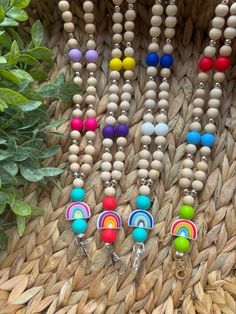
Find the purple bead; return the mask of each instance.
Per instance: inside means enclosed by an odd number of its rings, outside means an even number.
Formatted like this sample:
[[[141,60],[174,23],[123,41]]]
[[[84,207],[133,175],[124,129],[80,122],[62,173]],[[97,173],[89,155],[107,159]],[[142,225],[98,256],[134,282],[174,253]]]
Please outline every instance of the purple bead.
[[[90,49],[92,50],[89,50],[87,51],[85,56],[87,61],[93,63],[95,63],[96,62],[98,58],[98,54],[96,50]]]
[[[119,124],[116,128],[116,134],[117,136],[126,137],[128,135],[129,129],[127,125],[125,124]]]
[[[74,62],[78,62],[81,61],[82,57],[82,54],[80,50],[78,49],[71,49],[68,54],[68,56],[70,60],[70,61]]]
[[[115,137],[115,129],[114,127],[110,125],[107,125],[103,128],[102,133],[104,138],[111,138],[111,139]]]

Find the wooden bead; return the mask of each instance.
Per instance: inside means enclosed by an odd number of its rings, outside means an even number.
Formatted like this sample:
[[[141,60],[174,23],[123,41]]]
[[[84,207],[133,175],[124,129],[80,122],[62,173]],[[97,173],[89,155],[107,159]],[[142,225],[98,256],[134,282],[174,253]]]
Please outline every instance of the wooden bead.
[[[186,195],[188,196],[184,196],[183,199],[183,203],[187,205],[193,206],[194,204],[194,198],[190,195]]]
[[[71,154],[70,156],[69,154],[68,161],[71,163],[78,163],[79,159],[77,155]]]
[[[192,179],[193,175],[193,171],[191,169],[187,168],[183,168],[181,172],[181,175],[183,178]]]
[[[73,180],[73,186],[76,187],[83,187],[84,185],[84,181],[82,179],[78,178],[77,178]]]
[[[93,156],[94,155],[96,151],[94,146],[92,145],[87,145],[85,148],[85,153],[90,155]]]
[[[82,172],[88,175],[90,172],[92,168],[90,164],[84,164],[86,163],[82,164],[81,168],[81,172]]]
[[[97,85],[97,79],[93,77],[89,77],[91,78],[88,78],[87,83],[88,85],[95,86]]]
[[[195,121],[196,122],[192,122],[190,125],[190,129],[192,132],[192,130],[200,132],[202,127],[201,128],[201,124],[199,122]]]
[[[205,181],[206,177],[206,173],[203,171],[200,170],[196,171],[194,175],[195,179],[200,181],[203,182]]]
[[[215,109],[219,108],[219,107],[221,103],[219,99],[210,99],[208,102],[209,109],[210,108],[217,108]]]
[[[77,163],[75,162],[70,165],[70,170],[75,173],[76,171],[77,173],[80,169],[80,165]]]
[[[71,131],[70,135],[73,140],[79,140],[81,137],[81,135],[79,131],[75,130],[74,130],[72,131]]]
[[[83,82],[81,77],[77,76],[73,78],[74,85],[75,84],[80,86],[81,85],[82,85]]]
[[[68,45],[70,49],[74,48],[78,48],[79,45],[77,40],[73,38],[72,38],[68,40]],[[72,65],[72,67],[75,72],[76,70],[75,68],[76,66],[73,67]],[[78,63],[74,63],[73,65],[76,64]],[[77,70],[80,71],[80,70],[81,69]]]
[[[126,47],[124,51],[124,54],[126,57],[131,56],[131,57],[134,56],[134,49],[131,47]]]
[[[70,6],[70,5],[68,1],[59,1],[59,2],[58,6],[61,11],[64,12],[69,10]]]
[[[115,153],[115,159],[118,161],[124,161],[126,157],[125,153],[120,151],[119,151]]]
[[[223,82],[225,79],[225,74],[222,72],[216,72],[214,75],[214,81],[221,83],[223,83]]]
[[[133,10],[127,10],[125,14],[125,19],[129,21],[134,21],[136,17],[136,12]]]
[[[168,27],[173,28],[176,26],[177,22],[177,18],[173,16],[170,16],[166,17],[165,21],[165,25]]]
[[[216,28],[212,28],[209,33],[209,36],[211,39],[216,41],[220,39],[222,35],[222,30]]]
[[[158,146],[162,146],[162,147],[166,145],[166,138],[163,136],[157,136],[155,139],[155,144]]]
[[[82,64],[80,62],[76,62],[72,64],[72,68],[74,72],[80,72],[82,69]]]
[[[155,42],[153,42],[149,44],[148,49],[150,52],[156,52],[157,53],[159,49],[159,44]]]
[[[139,153],[139,157],[142,159],[144,159],[149,160],[150,156],[151,155],[149,151],[144,149],[145,150],[141,150]]]
[[[104,138],[106,139],[103,139],[102,143],[105,148],[111,148],[113,145],[113,140],[108,138]]]
[[[104,189],[106,190],[104,192],[106,196],[110,195],[108,196],[114,196],[115,194],[115,189],[112,187],[108,187]]]
[[[84,19],[85,23],[93,23],[94,21],[94,14],[92,13],[85,13],[84,15]]]
[[[149,167],[149,162],[147,160],[143,159],[142,159],[138,161],[138,167],[141,169],[148,169]]]
[[[152,7],[152,14],[157,16],[159,15],[160,17],[163,13],[163,6],[160,4],[154,4]]]
[[[124,168],[124,163],[122,161],[118,161],[118,160],[114,162],[113,166],[114,170],[117,170],[122,171]]]
[[[156,27],[152,26],[149,31],[150,36],[154,38],[158,38],[160,36],[161,32],[161,31],[160,27]]]
[[[169,78],[171,75],[171,70],[168,68],[163,68],[162,70],[161,68],[160,74],[162,78]]]
[[[71,12],[70,11],[66,11],[62,13],[62,17],[63,21],[67,22],[71,22],[73,17]]]
[[[93,141],[94,140],[96,136],[95,132],[91,131],[87,131],[85,134],[85,136],[88,140],[92,140]]]
[[[111,173],[109,172],[104,172],[106,171],[102,172],[101,173],[101,180],[105,182],[106,181],[110,181],[111,179]]]
[[[125,30],[128,31],[133,31],[135,26],[134,22],[132,21],[126,21],[124,25]]]
[[[177,13],[177,6],[173,4],[169,5],[171,4],[167,5],[166,10],[166,14],[170,16],[175,16]]]
[[[214,28],[218,28],[222,29],[225,23],[225,19],[222,17],[218,17],[220,16],[216,17],[212,20],[212,25]]]
[[[156,117],[155,121],[157,122],[155,123],[166,123],[167,125],[168,120],[167,116],[164,114],[158,114]]]
[[[150,136],[146,135],[145,135],[141,137],[141,143],[144,145],[150,145],[150,144],[152,140]]]
[[[186,147],[186,153],[189,154],[195,154],[197,150],[197,149],[196,145],[192,144],[187,144]]]
[[[233,40],[236,36],[236,31],[235,27],[227,27],[226,29],[225,27],[224,33],[224,37],[228,39]]]
[[[175,35],[175,29],[173,28],[165,28],[164,32],[164,36],[168,39],[172,39]]]
[[[206,124],[205,128],[205,132],[210,133],[216,133],[216,127],[213,123],[210,123]]]
[[[147,178],[148,176],[148,171],[145,169],[139,169],[138,172],[138,177],[141,178]]]
[[[151,168],[155,170],[161,171],[163,166],[162,167],[162,162],[158,160],[155,160],[151,162]]]
[[[126,31],[124,34],[124,40],[127,42],[132,42],[134,39],[134,33],[131,31]]]
[[[208,170],[208,164],[206,162],[202,161],[201,161],[197,163],[197,170],[198,168],[201,172],[202,171],[206,173]]]
[[[194,162],[190,159],[188,158],[184,160],[183,163],[183,167],[186,168],[192,169],[194,165]]]
[[[202,182],[198,180],[194,180],[192,183],[192,188],[197,191],[201,191],[203,188],[203,183]]]
[[[216,6],[215,12],[216,16],[224,17],[228,14],[229,10],[228,5],[224,4],[220,4]]]
[[[64,22],[64,30],[68,33],[73,33],[75,28],[74,23],[70,22],[66,22],[65,24]]]
[[[114,33],[118,33],[118,34],[122,33],[123,28],[122,24],[118,23],[114,23],[112,27],[113,34]]]
[[[93,2],[91,1],[86,1],[88,0],[84,1],[83,6],[84,11],[87,12],[93,12],[94,8]]]
[[[115,12],[112,16],[113,22],[116,23],[122,23],[123,19],[123,14],[119,12]]]
[[[91,23],[89,23],[85,25],[85,32],[88,34],[94,34],[96,30],[95,25]]]
[[[139,193],[142,195],[149,195],[150,193],[150,188],[148,186],[142,185],[139,189]]]
[[[215,99],[219,99],[221,98],[223,93],[221,89],[219,88],[213,88],[210,92],[210,97]]]
[[[83,97],[79,94],[75,94],[72,99],[73,99],[74,104],[81,104],[83,101]]]
[[[107,172],[111,171],[112,167],[112,164],[109,162],[105,161],[101,163],[101,171],[103,171]]]
[[[92,165],[93,163],[93,157],[90,155],[87,154],[83,156],[82,161],[84,163]]]
[[[173,44],[165,44],[162,49],[164,54],[172,54],[174,49],[172,45]]]
[[[207,147],[208,146],[204,146],[200,148],[200,152],[202,156],[204,156],[209,157],[211,153],[211,148]]]
[[[88,109],[90,110],[87,110],[86,115],[87,118],[91,117],[95,118],[96,116],[96,111],[92,109]]]
[[[232,53],[232,47],[231,47],[227,45],[224,45],[220,48],[219,53],[221,55],[226,56],[230,56]]]
[[[78,154],[80,150],[78,146],[76,144],[72,144],[71,146],[70,144],[69,151],[72,155],[73,154],[77,155]]]
[[[156,160],[163,161],[164,155],[165,154],[161,151],[155,151],[153,154],[153,158]]]
[[[207,82],[209,77],[209,75],[208,74],[204,72],[200,72],[199,74],[198,72],[198,80],[201,82]]]
[[[148,174],[150,179],[153,180],[157,180],[159,178],[160,172],[156,170],[152,169],[151,169]]]
[[[127,145],[127,139],[124,137],[118,137],[116,141],[116,142],[118,146],[122,146],[123,147]]]
[[[102,159],[104,162],[108,162],[112,161],[112,154],[107,152],[106,152],[102,154]]]
[[[197,98],[201,98],[205,97],[206,92],[205,91],[204,89],[198,88],[195,92],[195,97]]]
[[[217,118],[219,114],[219,110],[214,108],[211,108],[207,110],[207,114],[209,118],[214,119],[216,119]]]
[[[193,116],[196,117],[201,117],[203,114],[203,110],[200,108],[194,108],[193,111]]]
[[[186,178],[182,178],[179,180],[179,184],[182,189],[185,189],[190,187],[191,183],[192,182],[188,179]]]
[[[203,108],[205,103],[204,100],[205,99],[199,98],[195,98],[193,101],[193,106],[196,107]]]
[[[111,174],[112,178],[113,179],[119,181],[122,177],[122,173],[121,172],[117,170],[113,170]]]

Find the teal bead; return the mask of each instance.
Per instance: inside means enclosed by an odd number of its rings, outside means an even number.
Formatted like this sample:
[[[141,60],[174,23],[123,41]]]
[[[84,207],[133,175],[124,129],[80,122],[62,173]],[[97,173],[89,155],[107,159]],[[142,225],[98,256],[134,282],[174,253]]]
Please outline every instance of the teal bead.
[[[139,243],[144,242],[147,238],[147,231],[145,229],[141,228],[135,228],[133,231],[132,236],[134,240],[134,241]]]
[[[73,190],[72,188],[71,195],[71,199],[74,201],[83,201],[85,196],[85,193],[84,189],[80,188],[74,188]]]
[[[151,204],[151,201],[149,197],[145,195],[139,195],[136,199],[136,207],[139,209],[148,210],[146,209],[150,208]]]
[[[75,219],[77,220],[73,221],[72,226],[71,224],[72,230],[75,232],[73,233],[81,234],[85,233],[85,232],[87,228],[87,222],[83,219]]]

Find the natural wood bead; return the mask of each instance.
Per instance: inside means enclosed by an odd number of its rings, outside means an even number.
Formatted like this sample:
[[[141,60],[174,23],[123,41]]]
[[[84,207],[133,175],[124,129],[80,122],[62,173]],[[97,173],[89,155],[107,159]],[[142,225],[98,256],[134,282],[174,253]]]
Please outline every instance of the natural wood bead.
[[[84,19],[85,23],[93,23],[94,21],[94,14],[92,13],[85,13],[84,15]]]
[[[134,21],[136,17],[136,12],[135,11],[131,9],[132,10],[127,10],[125,14],[125,19],[129,21]]]
[[[122,23],[123,19],[123,14],[119,12],[115,12],[112,16],[113,22],[116,23]]]
[[[159,15],[160,17],[163,13],[163,6],[160,4],[154,4],[152,7],[152,13],[153,15],[157,15],[157,16]]]
[[[146,135],[142,136],[141,137],[141,143],[144,145],[150,145],[150,144],[152,140],[152,138],[150,136]]]
[[[203,182],[205,181],[206,177],[206,173],[200,170],[196,171],[194,175],[195,179],[200,181]]]
[[[129,118],[125,115],[120,115],[117,120],[118,123],[124,124],[128,125],[129,123]]]
[[[92,165],[93,163],[93,157],[90,155],[87,154],[82,157],[82,162],[88,164]]]
[[[235,27],[226,27],[224,31],[224,37],[228,39],[233,40],[236,36],[236,31]]]
[[[123,3],[123,0],[113,0],[114,5],[119,6]]]
[[[151,99],[146,99],[144,103],[144,105],[146,108],[147,109],[154,109],[156,105],[156,104],[155,100]]]
[[[156,52],[157,53],[159,49],[159,44],[155,42],[153,42],[149,44],[148,49],[150,52]]]
[[[83,187],[84,185],[84,181],[82,179],[78,178],[77,178],[73,180],[73,186],[76,187]]]
[[[92,49],[96,49],[96,42],[95,41],[91,39],[92,40],[88,40],[86,44],[88,50]],[[88,69],[88,64],[87,67]]]
[[[106,152],[102,154],[102,159],[104,162],[108,162],[112,161],[112,154],[107,152]]]
[[[183,199],[183,204],[193,206],[194,204],[194,198],[190,195],[186,195],[188,196],[184,196]]]
[[[80,165],[76,162],[72,163],[70,166],[70,170],[75,173],[76,171],[77,173],[80,169]]]
[[[85,136],[87,139],[88,140],[92,140],[93,141],[94,140],[96,136],[95,132],[91,131],[87,131],[85,134]]]
[[[163,91],[159,92],[158,96],[160,100],[161,99],[169,99],[169,92],[167,91]]]
[[[76,144],[72,144],[71,146],[70,144],[69,151],[72,155],[73,154],[77,155],[78,154],[80,150],[78,146]]]
[[[213,88],[210,92],[210,97],[214,99],[215,97],[215,99],[219,99],[221,98],[223,93],[221,89],[219,88]]]
[[[73,109],[72,116],[75,117],[82,117],[83,113],[80,109],[75,109],[74,111]]]
[[[171,70],[168,68],[163,68],[162,70],[161,68],[160,74],[162,78],[169,78],[171,74]]]
[[[122,173],[121,172],[117,170],[113,170],[111,174],[112,178],[113,179],[119,181],[122,177]]]
[[[116,119],[114,117],[110,116],[108,116],[107,118],[106,116],[105,123],[106,124],[114,126],[116,125]],[[114,107],[112,107],[112,110],[110,106],[108,106],[108,110],[111,111],[115,112],[117,109],[116,107],[114,111]]]
[[[231,15],[236,15],[236,3],[233,3],[230,8],[230,11]]]
[[[201,191],[203,188],[203,183],[202,182],[198,180],[194,180],[192,183],[192,188],[197,191]]]
[[[131,31],[126,31],[124,34],[124,40],[127,42],[132,42],[134,39],[134,33]]]
[[[195,121],[191,123],[190,126],[190,130],[194,130],[200,132],[201,130],[201,124],[199,122]]]
[[[159,178],[160,172],[154,169],[151,169],[149,172],[149,178],[153,180],[157,180]]]
[[[121,58],[122,56],[122,51],[118,48],[116,48],[112,50],[111,56],[114,58],[116,57],[117,58]]]
[[[131,94],[133,93],[133,88],[131,84],[127,83],[123,85],[122,90],[123,92],[127,92]]]
[[[165,99],[160,99],[158,102],[158,107],[161,109],[168,109],[169,107],[169,101]]]
[[[83,82],[81,77],[77,76],[73,78],[73,80],[74,84],[78,85],[82,85]]]
[[[125,30],[128,31],[133,31],[135,26],[135,23],[132,21],[126,21],[124,25]]]
[[[186,189],[186,188],[190,187],[191,183],[192,182],[188,179],[186,178],[182,178],[179,180],[179,184],[182,189]]]
[[[175,35],[175,29],[173,28],[165,28],[164,32],[164,36],[168,39],[172,39]]]
[[[131,70],[128,70],[124,71],[124,78],[127,80],[132,80],[134,76],[134,72]]]
[[[201,117],[203,114],[203,110],[200,108],[194,108],[193,111],[193,116],[196,117]]]
[[[220,48],[219,53],[221,55],[226,56],[230,56],[232,53],[232,47],[231,47],[227,45],[224,45]]]
[[[204,146],[200,148],[200,152],[202,156],[204,156],[209,157],[211,153],[211,148],[207,147],[208,146]]]
[[[73,130],[72,132],[71,130],[70,137],[74,140],[79,140],[81,137],[81,135],[79,131],[75,130]]]
[[[138,177],[141,178],[147,178],[148,176],[148,170],[144,169],[139,169],[138,172]]]
[[[111,196],[115,196],[115,189],[112,187],[108,187],[104,189],[106,190],[104,192],[107,197],[108,195]]]
[[[146,90],[145,96],[147,99],[151,99],[155,100],[156,98],[156,92],[152,90],[148,90],[147,92]]]
[[[201,98],[205,97],[206,91],[204,89],[198,88],[197,90],[196,88],[195,95],[196,98]]]
[[[205,130],[207,132],[212,133],[216,133],[216,126],[212,123],[208,123],[207,125],[206,123]]]
[[[76,104],[81,104],[83,101],[83,97],[79,94],[75,94],[72,99],[75,105]]]
[[[151,168],[155,170],[161,171],[163,166],[161,161],[157,160],[153,160],[151,163]]]
[[[69,10],[70,6],[70,5],[68,1],[59,1],[59,2],[58,6],[61,11],[64,12]]]
[[[204,50],[204,55],[208,57],[212,57],[211,58],[215,56],[216,52],[216,48],[211,46],[207,46]]]
[[[152,26],[149,31],[150,36],[154,38],[158,38],[160,36],[161,32],[161,31],[160,27],[156,27]]]
[[[168,27],[173,28],[176,26],[177,22],[177,18],[173,16],[170,16],[166,17],[165,21],[165,25]]]
[[[196,145],[192,144],[187,144],[186,147],[186,153],[189,154],[195,154],[197,150],[197,149]]]
[[[104,172],[106,171],[102,172],[101,173],[101,180],[104,181],[110,181],[111,179],[111,173],[109,172]]]
[[[222,30],[221,30],[217,28],[212,28],[209,33],[209,36],[211,39],[216,41],[220,39],[222,35]]]
[[[81,172],[82,172],[88,175],[90,172],[92,168],[90,164],[84,164],[86,163],[82,164],[81,168]]]
[[[154,121],[154,116],[150,113],[148,113],[144,115],[143,120],[145,122],[149,122],[153,123]]]
[[[93,156],[94,155],[96,151],[94,146],[92,145],[87,145],[85,148],[85,153],[90,155]]]
[[[216,17],[212,20],[212,25],[214,28],[218,28],[222,29],[225,23],[225,19],[222,17],[218,17],[220,16]]]
[[[120,104],[120,109],[122,110],[129,111],[130,107],[130,103],[127,101],[122,101]]]
[[[141,195],[149,195],[150,193],[150,188],[148,186],[142,185],[141,187],[140,185],[139,192]]]
[[[73,38],[72,38],[68,40],[68,45],[70,49],[74,48],[78,48],[79,45],[77,40]],[[73,69],[76,68],[72,66],[72,68],[75,72],[76,70]],[[73,65],[76,64],[75,62]],[[77,70],[80,71],[80,70],[81,69]]]
[[[107,172],[111,171],[112,167],[112,164],[109,162],[105,161],[101,163],[101,171]]]
[[[95,95],[96,93],[96,88],[93,86],[89,86],[86,88],[86,92],[89,94]]]
[[[197,169],[206,173],[208,170],[208,164],[206,162],[202,161],[201,161],[197,163]]]
[[[177,13],[177,6],[173,4],[169,4],[168,6],[167,4],[166,10],[166,14],[169,16],[175,16]]]
[[[115,153],[115,159],[118,161],[125,161],[125,159],[126,157],[124,152],[119,151]]]
[[[94,63],[87,63],[87,66],[86,67],[89,72],[95,72],[97,69],[97,65]],[[96,86],[97,85],[97,81],[96,78],[92,77],[88,79],[92,79],[91,78],[95,80],[91,80],[89,80],[93,83],[91,84],[90,85],[87,81],[88,85]],[[88,49],[92,49],[94,48],[90,48]],[[95,81],[96,80],[96,83],[95,82]]]
[[[147,81],[145,87],[146,90],[155,90],[157,87],[157,83],[155,81],[149,80],[151,81]]]
[[[207,110],[207,115],[209,118],[216,119],[217,118],[219,114],[219,110],[214,108],[211,108]]]
[[[190,159],[188,158],[184,160],[183,163],[183,167],[186,168],[192,169],[194,166],[194,162]]]
[[[77,155],[71,154],[70,156],[69,154],[68,161],[71,163],[78,163],[79,159]]]
[[[152,16],[151,21],[151,25],[155,27],[159,27],[160,26],[162,22],[162,18],[159,16],[154,16],[156,15]]]
[[[93,2],[91,1],[86,0],[85,2],[84,0],[83,7],[83,8],[86,13],[91,12],[93,12],[94,8]]]
[[[117,170],[122,171],[124,168],[124,163],[122,161],[118,161],[118,160],[114,162],[113,166],[114,170]]]
[[[112,28],[113,33],[118,33],[118,34],[122,33],[123,29],[123,28],[122,24],[118,23],[114,23],[112,27]]]
[[[65,24],[64,22],[64,30],[68,33],[73,33],[75,29],[74,23],[70,22],[66,22]]]
[[[236,27],[236,15],[232,15],[228,17],[227,21],[227,25],[230,27]]]
[[[85,25],[85,32],[88,34],[94,34],[96,30],[95,25],[91,23],[89,23]]]
[[[216,16],[224,17],[228,14],[229,10],[228,5],[224,4],[218,4],[215,10],[215,11]]]
[[[113,145],[113,140],[108,138],[104,138],[106,139],[103,139],[102,143],[105,148],[111,148]]]
[[[124,51],[124,55],[127,57],[128,56],[134,56],[134,49],[131,47],[126,47]]]
[[[72,68],[74,72],[80,72],[82,69],[82,64],[80,62],[76,62],[72,64]],[[72,46],[71,48],[73,48]]]
[[[114,43],[120,44],[122,41],[122,35],[120,34],[114,34],[112,38]]]
[[[139,152],[139,156],[142,160],[143,159],[149,160],[151,154],[150,153],[148,150],[142,150]]]
[[[92,95],[87,95],[85,99],[86,103],[88,103],[94,105],[95,105],[96,101],[96,97]]]
[[[119,80],[120,78],[120,73],[117,71],[111,71],[109,74],[109,78],[112,80]]]
[[[205,101],[204,103],[204,99],[200,98],[195,98],[193,101],[193,106],[195,107],[199,107],[200,108],[204,107]]]
[[[166,145],[166,138],[163,136],[157,136],[155,139],[155,144],[158,146],[162,146],[162,147]]]
[[[119,92],[119,87],[115,84],[111,84],[113,85],[109,86],[109,93],[113,93],[118,94]]]
[[[164,155],[165,154],[161,151],[155,151],[153,154],[153,158],[156,160],[163,161]]]
[[[172,45],[173,44],[165,44],[162,49],[164,54],[172,54],[174,49]]]
[[[131,94],[126,92],[122,92],[121,97],[122,102],[123,100],[130,101],[131,101],[132,96],[131,95]]]
[[[167,91],[168,92],[170,88],[170,86],[168,82],[163,82],[159,85],[159,89],[162,91]]]
[[[193,171],[191,169],[187,168],[183,168],[181,171],[181,175],[183,178],[192,179],[193,175]]]
[[[147,160],[143,159],[142,159],[138,161],[138,167],[141,169],[148,169],[149,167],[149,162]]]
[[[156,117],[155,121],[157,122],[155,123],[166,123],[167,125],[168,119],[166,115],[162,113],[163,114],[158,114]]]
[[[73,17],[71,12],[70,11],[66,11],[62,13],[62,17],[63,21],[67,22],[71,22]]]
[[[201,82],[207,82],[209,77],[209,75],[208,74],[204,72],[200,72],[199,74],[198,72],[198,80]]]
[[[116,142],[118,146],[122,146],[123,147],[127,145],[127,139],[124,137],[118,137],[116,141]]]
[[[89,77],[91,78],[88,78],[87,83],[88,85],[95,86],[97,85],[97,79],[93,77]]]
[[[217,108],[215,109],[219,108],[219,107],[221,103],[219,99],[210,99],[208,102],[208,107],[211,108]]]
[[[216,72],[214,75],[214,81],[221,83],[223,83],[225,79],[225,74],[222,72]]]
[[[90,110],[87,110],[86,115],[86,117],[90,118],[88,117],[94,117],[95,119],[96,115],[96,111],[92,109],[88,109]]]

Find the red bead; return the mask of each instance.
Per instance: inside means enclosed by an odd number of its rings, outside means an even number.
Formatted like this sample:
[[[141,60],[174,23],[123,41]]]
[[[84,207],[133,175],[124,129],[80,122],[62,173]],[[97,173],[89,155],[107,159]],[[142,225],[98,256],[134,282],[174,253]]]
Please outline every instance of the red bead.
[[[102,232],[101,237],[103,242],[108,243],[113,243],[115,241],[116,237],[116,231],[113,229],[106,229],[102,230]]]
[[[85,129],[88,131],[95,131],[98,127],[98,123],[96,119],[92,118],[88,118],[85,122]]]
[[[216,70],[221,71],[219,72],[223,72],[227,70],[230,66],[231,62],[229,57],[223,56],[218,57],[215,61],[215,66]]]
[[[83,121],[81,119],[77,118],[73,118],[70,122],[70,125],[73,130],[81,131],[83,128]]]
[[[103,203],[103,208],[106,210],[114,210],[117,206],[117,202],[115,198],[111,196],[106,196],[104,199],[102,205]]]
[[[212,69],[214,65],[214,63],[212,59],[213,58],[207,57],[202,57],[204,58],[200,59],[199,63],[199,67],[201,71],[206,72]]]

